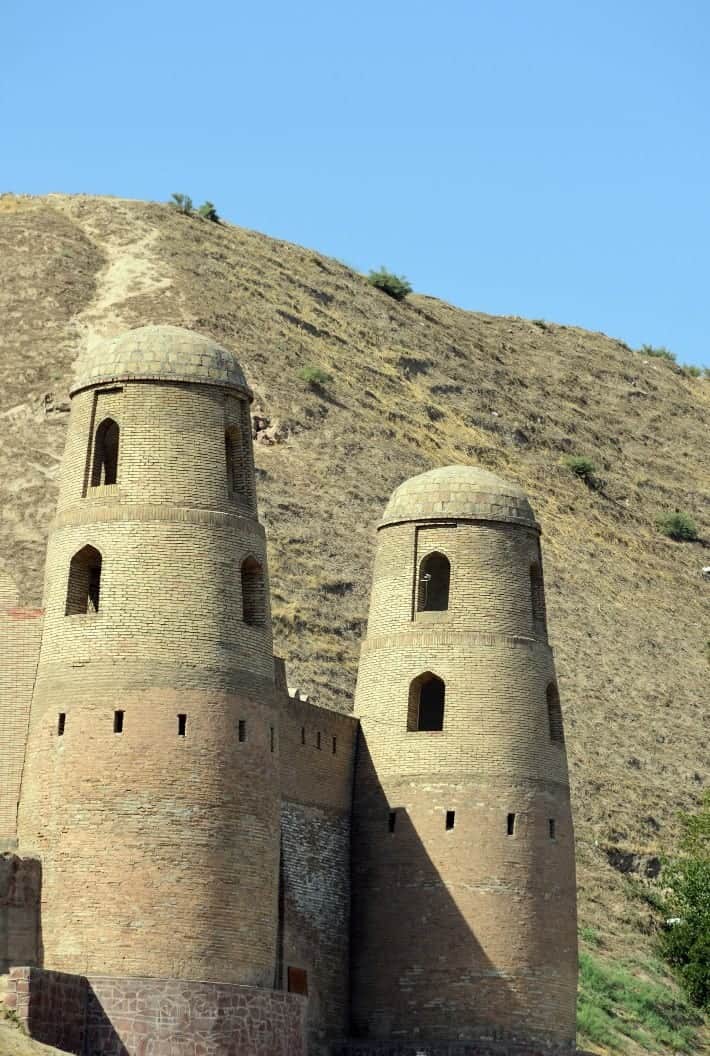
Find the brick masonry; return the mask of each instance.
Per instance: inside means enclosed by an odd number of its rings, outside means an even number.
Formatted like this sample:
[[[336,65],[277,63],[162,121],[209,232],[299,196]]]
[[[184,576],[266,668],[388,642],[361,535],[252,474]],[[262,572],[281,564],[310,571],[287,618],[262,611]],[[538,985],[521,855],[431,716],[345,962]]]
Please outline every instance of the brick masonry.
[[[10,973],[8,1003],[34,1038],[79,1056],[134,1056],[306,1056],[305,1013],[307,1001],[301,996],[227,984],[167,979],[85,977],[37,969],[17,968]]]
[[[517,1036],[534,1037],[544,1053],[568,1051],[574,1034],[576,943],[573,836],[564,743],[552,734],[547,701],[556,676],[547,638],[538,525],[522,489],[471,467],[448,467],[412,478],[395,491],[380,524],[368,629],[358,676],[355,719],[288,696],[285,666],[273,657],[265,534],[257,513],[248,388],[234,356],[205,338],[172,328],[149,327],[113,340],[83,358],[74,388],[57,512],[48,543],[44,610],[18,610],[12,577],[0,571],[0,850],[22,854],[0,860],[0,968],[35,963],[51,970],[19,977],[11,998],[19,1009],[36,983],[35,1022],[67,1017],[66,1030],[76,1030],[75,1004],[84,1000],[85,1053],[128,1056],[300,1055],[306,1000],[287,991],[289,978],[307,991],[309,1054],[322,1056],[353,1027],[359,1038],[347,1056],[482,1056],[507,1056]],[[412,684],[430,672],[446,684],[444,729],[412,730]],[[440,611],[420,611],[422,562],[435,552],[451,562],[449,605]],[[116,481],[102,445],[108,433],[119,438]],[[228,1050],[219,1024],[229,1024],[238,1046]],[[147,1039],[159,1007],[159,1048]]]

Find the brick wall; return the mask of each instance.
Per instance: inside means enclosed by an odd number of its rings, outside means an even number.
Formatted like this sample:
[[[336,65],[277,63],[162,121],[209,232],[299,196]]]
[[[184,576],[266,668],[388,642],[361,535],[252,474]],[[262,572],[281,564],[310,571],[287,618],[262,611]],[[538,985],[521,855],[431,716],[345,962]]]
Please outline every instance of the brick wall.
[[[16,834],[17,811],[28,726],[31,699],[39,653],[43,620],[41,610],[11,608],[3,610],[0,596],[0,840],[14,838]]]
[[[285,698],[281,711],[280,739],[282,794],[282,885],[281,986],[287,987],[289,966],[307,971],[309,1032],[313,1056],[321,1052],[325,1039],[344,1036],[348,1031],[349,999],[350,828],[352,779],[357,722],[352,716],[338,714],[306,702]]]
[[[372,1043],[362,1042],[348,1042],[334,1046],[331,1056],[586,1056],[572,1044],[556,1045],[544,1042],[505,1040],[482,1040],[467,1043],[387,1042]]]
[[[32,1037],[78,1056],[144,1056],[145,1052],[168,1053],[172,1056],[272,1056],[306,1056],[305,1023],[306,1000],[299,996],[225,984],[164,979],[85,977],[35,969],[21,968],[11,971],[6,1006],[14,1009]]]

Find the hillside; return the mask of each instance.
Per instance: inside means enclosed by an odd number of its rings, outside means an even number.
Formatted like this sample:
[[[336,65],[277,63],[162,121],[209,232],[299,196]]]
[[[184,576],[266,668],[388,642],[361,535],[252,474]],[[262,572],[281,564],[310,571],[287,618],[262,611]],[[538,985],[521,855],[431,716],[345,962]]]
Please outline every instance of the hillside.
[[[145,323],[175,323],[210,335],[235,350],[256,393],[255,411],[270,423],[256,444],[261,514],[268,531],[276,651],[288,660],[289,682],[334,708],[350,708],[360,639],[365,629],[375,526],[390,492],[404,478],[437,465],[460,461],[486,467],[525,486],[542,527],[548,611],[564,709],[577,833],[581,926],[597,957],[633,962],[633,971],[663,979],[651,958],[650,910],[635,884],[609,862],[640,867],[674,841],[677,811],[693,807],[708,778],[708,585],[699,572],[710,560],[707,543],[676,544],[654,530],[655,515],[678,508],[694,516],[703,538],[710,541],[710,385],[661,360],[645,358],[613,339],[575,327],[467,312],[421,294],[397,304],[339,261],[247,230],[180,215],[165,205],[81,196],[16,197],[0,196],[0,568],[17,580],[22,604],[40,602],[45,539],[56,496],[57,468],[63,447],[72,361],[85,343]],[[591,491],[561,463],[567,453],[592,457],[604,486]],[[296,377],[303,366],[319,366],[333,377],[321,392],[311,389]],[[628,1053],[643,1052],[642,1037],[625,1043]]]

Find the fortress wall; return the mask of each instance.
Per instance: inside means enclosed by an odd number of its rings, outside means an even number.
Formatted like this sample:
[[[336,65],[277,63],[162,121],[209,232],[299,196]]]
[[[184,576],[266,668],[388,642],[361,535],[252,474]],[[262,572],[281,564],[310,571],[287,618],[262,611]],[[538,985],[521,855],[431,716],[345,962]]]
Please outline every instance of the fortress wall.
[[[10,608],[0,612],[0,841],[16,838],[17,810],[32,694],[40,647],[42,628],[42,610]]]
[[[286,698],[281,715],[282,815],[282,987],[289,988],[289,967],[307,972],[309,1032],[313,1054],[320,1051],[319,1044],[325,1039],[347,1034],[349,1005],[350,820],[353,765],[358,723],[352,716],[339,714],[306,702]]]
[[[11,972],[6,1006],[14,1009],[31,1037],[74,1054],[100,1053],[104,1056],[139,1056],[146,1052],[168,1052],[173,1056],[231,1056],[236,1052],[251,1056],[306,1056],[305,1017],[306,1002],[301,996],[220,983],[194,982],[160,978],[87,977],[20,967]]]

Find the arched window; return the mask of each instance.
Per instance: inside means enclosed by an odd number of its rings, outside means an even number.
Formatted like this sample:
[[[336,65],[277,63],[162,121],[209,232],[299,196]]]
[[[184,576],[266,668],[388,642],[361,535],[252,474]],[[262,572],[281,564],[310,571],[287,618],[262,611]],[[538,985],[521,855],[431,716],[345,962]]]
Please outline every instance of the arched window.
[[[546,634],[546,618],[544,588],[541,566],[537,561],[530,565],[530,585],[533,628],[533,634]]]
[[[425,557],[420,564],[418,587],[418,600],[417,607],[419,611],[443,611],[448,609],[450,577],[450,562],[446,556],[438,552],[433,552]]]
[[[547,685],[546,695],[549,731],[550,741],[562,744],[564,743],[564,737],[561,708],[559,694],[556,686],[553,682]]]
[[[414,680],[410,685],[407,730],[412,731],[439,731],[443,730],[445,695],[445,684],[443,680],[430,672],[426,672]]]
[[[229,427],[225,433],[225,450],[227,483],[228,491],[232,494],[242,495],[246,494],[246,478],[244,452],[240,430],[236,427]]]
[[[241,572],[243,619],[244,623],[255,626],[262,626],[265,622],[265,596],[263,570],[261,565],[253,557],[249,557],[242,563]]]
[[[73,556],[70,563],[65,615],[94,613],[99,611],[102,561],[101,553],[92,546],[87,545]]]
[[[100,423],[95,432],[91,481],[91,486],[116,484],[119,452],[120,429],[116,421],[110,418],[106,418]]]

